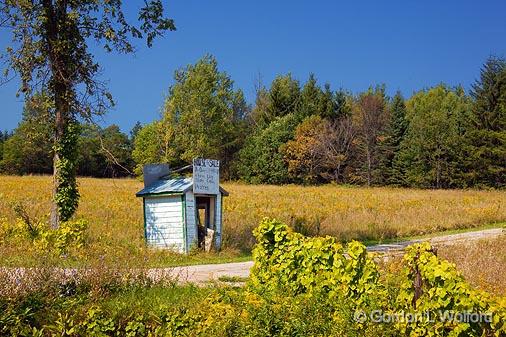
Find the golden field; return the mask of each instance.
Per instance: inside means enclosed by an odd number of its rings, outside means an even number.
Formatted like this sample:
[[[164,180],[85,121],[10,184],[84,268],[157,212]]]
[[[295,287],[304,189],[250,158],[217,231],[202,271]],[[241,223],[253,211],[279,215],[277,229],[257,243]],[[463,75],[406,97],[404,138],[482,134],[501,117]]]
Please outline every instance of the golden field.
[[[350,187],[329,185],[313,187],[293,186],[257,186],[234,183],[226,183],[222,185],[231,194],[224,201],[224,252],[210,256],[199,254],[193,258],[197,261],[203,258],[227,260],[249,251],[254,243],[251,231],[263,217],[274,217],[292,224],[308,234],[333,235],[342,240],[355,239],[373,241],[438,232],[443,230],[478,227],[506,221],[506,191],[446,190],[430,190]],[[77,217],[89,220],[89,242],[84,256],[90,260],[129,261],[152,265],[165,265],[175,261],[192,262],[192,257],[184,258],[166,252],[154,251],[145,248],[143,238],[142,210],[141,201],[135,197],[135,193],[142,188],[142,182],[132,179],[103,179],[79,178],[81,200]],[[22,202],[33,219],[48,218],[51,178],[46,176],[26,176],[22,177],[0,176],[0,219],[4,217],[4,222],[12,223],[16,220],[12,208],[15,203]],[[7,264],[22,263],[21,253],[27,254],[28,247],[20,243],[0,242],[0,257]]]
[[[480,240],[476,242],[460,243],[455,245],[441,246],[438,250],[438,256],[454,263],[469,283],[475,287],[487,291],[492,294],[500,296],[506,296],[506,235],[496,238],[484,240]]]

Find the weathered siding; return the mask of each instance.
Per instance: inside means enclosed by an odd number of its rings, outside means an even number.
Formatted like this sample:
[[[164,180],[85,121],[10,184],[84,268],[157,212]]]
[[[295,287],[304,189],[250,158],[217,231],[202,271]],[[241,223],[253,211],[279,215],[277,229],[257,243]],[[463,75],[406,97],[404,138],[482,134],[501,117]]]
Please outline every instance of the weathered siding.
[[[160,248],[167,248],[184,253],[185,250],[183,219],[183,207],[182,198],[179,194],[175,196],[153,197],[145,199],[145,211],[146,239],[149,246]]]
[[[197,233],[196,216],[195,199],[194,195],[192,191],[188,191],[185,195],[186,210],[185,214],[186,218],[187,230],[187,244],[188,250],[192,248],[192,246],[197,245]]]
[[[220,192],[216,197],[215,207],[215,226],[216,230],[215,235],[215,246],[217,250],[221,249],[222,233],[222,196]]]

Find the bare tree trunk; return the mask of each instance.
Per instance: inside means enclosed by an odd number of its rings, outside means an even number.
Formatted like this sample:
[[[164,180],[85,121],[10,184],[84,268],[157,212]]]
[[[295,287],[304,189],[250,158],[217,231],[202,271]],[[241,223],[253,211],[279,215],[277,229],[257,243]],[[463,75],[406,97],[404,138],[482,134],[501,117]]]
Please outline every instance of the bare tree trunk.
[[[55,229],[59,227],[61,220],[61,216],[57,201],[57,197],[58,191],[62,182],[60,181],[61,175],[59,164],[61,159],[57,149],[61,146],[62,141],[65,137],[66,127],[69,121],[70,103],[69,104],[70,95],[64,47],[58,46],[59,36],[61,32],[65,30],[66,2],[62,2],[58,8],[53,5],[52,1],[44,0],[43,4],[47,17],[47,21],[45,25],[47,32],[47,38],[45,42],[49,51],[49,59],[52,70],[52,77],[49,84],[53,86],[55,115],[54,126],[54,145],[52,202],[50,220],[51,227]]]

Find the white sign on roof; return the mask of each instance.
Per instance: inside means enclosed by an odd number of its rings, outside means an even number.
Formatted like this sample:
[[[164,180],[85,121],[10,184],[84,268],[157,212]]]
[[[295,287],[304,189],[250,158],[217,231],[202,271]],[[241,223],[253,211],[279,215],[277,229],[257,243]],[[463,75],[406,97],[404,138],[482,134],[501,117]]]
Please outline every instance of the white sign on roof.
[[[193,190],[194,194],[206,194],[219,195],[219,168],[220,162],[217,160],[197,158],[193,160]]]

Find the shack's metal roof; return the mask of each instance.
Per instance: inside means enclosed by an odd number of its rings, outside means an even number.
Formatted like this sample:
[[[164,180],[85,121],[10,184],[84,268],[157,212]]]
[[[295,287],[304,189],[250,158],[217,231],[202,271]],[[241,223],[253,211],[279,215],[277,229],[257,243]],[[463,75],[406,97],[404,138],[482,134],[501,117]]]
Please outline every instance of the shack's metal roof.
[[[174,178],[172,179],[164,179],[158,180],[136,193],[136,196],[139,197],[169,193],[182,194],[190,190],[193,186],[193,178]],[[220,191],[223,195],[227,196],[230,194],[221,187],[220,186]]]

